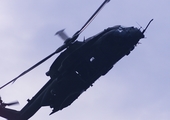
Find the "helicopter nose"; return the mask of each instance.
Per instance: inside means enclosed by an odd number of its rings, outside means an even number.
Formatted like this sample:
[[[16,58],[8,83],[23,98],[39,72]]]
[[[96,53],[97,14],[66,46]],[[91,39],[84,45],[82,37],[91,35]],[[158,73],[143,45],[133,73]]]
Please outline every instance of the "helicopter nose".
[[[144,38],[144,34],[142,33],[140,29],[132,27],[134,28],[132,29],[131,30],[131,31],[133,35],[136,39],[139,39]]]
[[[136,45],[142,37],[143,38],[144,38],[144,34],[140,31],[140,29],[132,27],[129,27],[124,29],[125,33],[125,40],[128,40],[129,43]]]

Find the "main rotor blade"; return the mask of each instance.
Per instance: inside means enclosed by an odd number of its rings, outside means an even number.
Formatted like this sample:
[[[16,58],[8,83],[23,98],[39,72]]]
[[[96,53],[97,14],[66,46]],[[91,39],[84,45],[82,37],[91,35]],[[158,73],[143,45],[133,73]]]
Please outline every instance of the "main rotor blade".
[[[83,26],[82,28],[75,33],[72,37],[72,38],[67,39],[65,42],[66,45],[68,45],[76,40],[79,36],[86,28],[93,20],[97,15],[102,8],[103,8],[106,3],[110,2],[110,0],[105,0],[100,6],[89,19]]]
[[[101,5],[94,13],[84,25],[76,34],[78,34],[78,35],[82,33],[86,27],[90,24],[100,11],[104,6],[106,3],[110,2],[110,0],[105,0]]]
[[[63,49],[64,49],[69,46],[72,42],[74,42],[85,29],[93,20],[97,15],[102,8],[103,8],[106,3],[110,2],[110,0],[105,0],[100,6],[89,19],[80,30],[77,31],[72,37],[73,38],[70,38],[66,39],[63,46],[62,45]]]
[[[66,29],[63,29],[59,31],[54,35],[58,35],[62,40],[66,41],[69,37],[68,36],[64,31]]]
[[[8,84],[13,83],[19,78],[35,68],[36,67],[38,66],[50,58],[54,55],[60,52],[66,48],[73,42],[78,38],[78,37],[85,29],[93,20],[99,12],[104,6],[104,5],[110,1],[111,0],[105,0],[101,5],[89,19],[80,30],[75,33],[72,37],[73,38],[68,38],[61,47],[60,47],[54,52],[45,58],[34,65],[22,73],[18,76],[7,83],[1,87],[0,88],[1,89],[8,85]]]
[[[58,53],[66,48],[66,45],[65,44],[60,47],[54,52],[48,56],[37,63],[25,71],[23,72],[15,78],[10,81],[2,86],[0,88],[1,89],[8,85],[8,84],[13,83],[19,78],[32,70],[44,62],[50,58],[54,55]]]

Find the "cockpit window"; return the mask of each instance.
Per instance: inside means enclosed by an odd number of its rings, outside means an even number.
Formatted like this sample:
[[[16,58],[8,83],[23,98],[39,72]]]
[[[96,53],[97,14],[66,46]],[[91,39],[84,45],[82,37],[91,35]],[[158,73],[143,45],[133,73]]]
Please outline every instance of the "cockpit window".
[[[117,30],[115,31],[122,32],[124,29],[125,28],[121,26],[121,25],[117,25],[113,27]]]
[[[120,25],[119,28],[117,30],[118,32],[122,32],[123,30],[123,29]]]
[[[134,29],[134,27],[125,27],[118,25],[119,26],[115,26],[115,28],[118,32],[122,33],[120,32],[126,31],[126,32],[130,31]]]

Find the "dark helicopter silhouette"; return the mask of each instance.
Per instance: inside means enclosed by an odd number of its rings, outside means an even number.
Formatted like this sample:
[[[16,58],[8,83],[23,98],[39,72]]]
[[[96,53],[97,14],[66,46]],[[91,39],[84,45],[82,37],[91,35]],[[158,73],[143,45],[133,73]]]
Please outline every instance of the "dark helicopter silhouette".
[[[12,80],[0,88],[0,89],[4,87],[10,83],[15,82],[18,78],[22,76],[48,59],[56,53],[60,53],[60,54],[53,63],[50,68],[46,75],[50,76],[50,80],[44,85],[32,99],[28,100],[28,103],[19,111],[14,110],[4,107],[8,104],[4,104],[1,101],[0,108],[0,116],[5,118],[9,120],[27,120],[35,114],[41,107],[45,106],[49,106],[52,108],[52,112],[49,114],[52,114],[70,105],[100,77],[106,74],[113,66],[116,63],[122,58],[130,53],[135,47],[139,42],[140,39],[144,38],[144,33],[150,24],[153,19],[149,22],[145,29],[141,31],[140,29],[133,27],[123,27],[119,25],[112,27],[110,27],[99,33],[87,39],[82,42],[77,40],[78,37],[82,32],[94,18],[104,5],[111,0],[105,0],[102,4],[85,24],[85,25],[70,38],[65,34],[64,30],[55,33],[65,40],[64,44],[51,54],[30,68],[22,73],[17,77]]]

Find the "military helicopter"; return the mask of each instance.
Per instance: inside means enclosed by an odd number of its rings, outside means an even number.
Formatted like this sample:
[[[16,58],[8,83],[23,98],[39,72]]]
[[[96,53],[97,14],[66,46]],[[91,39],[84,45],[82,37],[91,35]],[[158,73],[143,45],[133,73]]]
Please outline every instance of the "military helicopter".
[[[146,30],[152,21],[153,19],[148,23],[145,29],[141,30],[141,28],[129,27],[123,27],[119,25],[112,27],[110,27],[99,33],[87,39],[82,42],[77,40],[79,36],[87,26],[91,23],[95,16],[96,16],[106,3],[107,3],[111,0],[105,0],[101,5],[84,25],[81,29],[76,32],[70,39],[62,29],[55,34],[58,35],[65,40],[63,45],[54,52],[30,68],[22,73],[18,76],[4,85],[0,89],[1,89],[7,85],[14,82],[19,78],[33,69],[48,59],[55,54],[60,53],[60,54],[52,64],[49,70],[45,75],[50,76],[50,80],[35,94],[32,99],[28,100],[28,102],[20,111],[12,110],[14,109],[5,108],[6,104],[2,104],[3,102],[1,100],[0,109],[0,116],[5,118],[9,120],[27,120],[35,114],[40,108],[44,106],[48,106],[52,108],[50,115],[70,105],[85,91],[100,77],[106,74],[119,60],[125,56],[130,54],[130,53],[136,46],[139,42],[139,40],[145,37],[144,34]],[[8,104],[18,104],[16,102]]]

